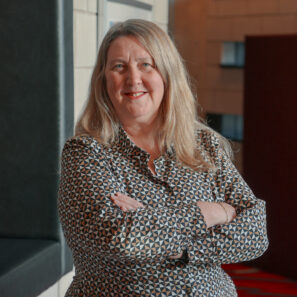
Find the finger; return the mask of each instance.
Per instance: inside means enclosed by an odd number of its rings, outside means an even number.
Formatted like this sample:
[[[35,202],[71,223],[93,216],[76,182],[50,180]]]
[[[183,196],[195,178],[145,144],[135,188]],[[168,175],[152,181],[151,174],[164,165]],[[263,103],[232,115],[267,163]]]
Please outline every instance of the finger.
[[[122,203],[118,198],[118,197],[114,195],[110,195],[112,196],[110,197],[113,203],[120,207],[122,204]]]
[[[144,207],[142,203],[133,198],[130,197],[126,195],[121,193],[117,193],[116,199],[117,199],[122,202],[126,204],[135,208],[136,207]]]
[[[116,203],[118,202],[118,198],[116,196],[112,195],[110,196],[112,197],[110,197],[113,202]]]
[[[124,194],[120,193],[116,193],[116,197],[119,199],[124,200],[134,200],[134,199]]]
[[[114,203],[122,209],[122,207],[125,207],[126,210],[131,210],[139,208],[143,208],[144,206],[142,203],[128,196],[118,192],[117,194],[111,195],[111,199],[113,202]]]
[[[227,203],[228,210],[228,214],[230,218],[230,223],[236,216],[236,211],[234,207],[232,205],[228,204]]]
[[[124,201],[129,199],[129,197],[118,193],[113,194],[111,195],[111,199],[115,201]]]
[[[114,199],[114,201],[113,202],[119,207],[123,210],[125,211],[135,209],[139,208],[138,207],[134,205],[132,205],[124,201],[119,201],[121,200]]]

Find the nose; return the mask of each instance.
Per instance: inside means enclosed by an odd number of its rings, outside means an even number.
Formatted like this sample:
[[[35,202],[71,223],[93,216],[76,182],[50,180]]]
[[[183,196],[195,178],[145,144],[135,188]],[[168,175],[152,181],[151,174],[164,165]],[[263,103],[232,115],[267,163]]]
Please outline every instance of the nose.
[[[138,68],[134,66],[130,66],[129,68],[128,66],[126,81],[129,86],[132,86],[141,84],[142,81],[141,76],[141,72]]]

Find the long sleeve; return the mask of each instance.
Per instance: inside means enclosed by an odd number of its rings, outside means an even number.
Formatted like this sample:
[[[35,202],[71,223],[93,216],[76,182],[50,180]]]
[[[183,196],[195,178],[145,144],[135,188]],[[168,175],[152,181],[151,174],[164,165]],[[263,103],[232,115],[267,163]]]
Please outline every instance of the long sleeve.
[[[210,228],[208,234],[203,237],[193,237],[188,248],[188,254],[191,263],[232,263],[251,260],[262,255],[268,246],[266,224],[265,201],[256,198],[251,190],[240,175],[231,161],[220,147],[218,137],[208,134],[209,143],[207,145],[209,153],[215,161],[217,168],[216,174],[214,175],[215,183],[215,201],[220,202],[224,201],[235,207],[237,215],[235,219],[229,224],[219,225]]]
[[[134,211],[123,212],[111,202],[109,196],[117,192],[124,192],[123,186],[116,178],[106,159],[105,152],[97,142],[89,137],[72,138],[65,144],[62,156],[62,169],[59,196],[59,213],[64,233],[67,241],[72,250],[79,254],[86,252],[90,254],[129,260],[151,261],[156,258],[163,258],[173,255],[182,250],[188,245],[188,240],[194,236],[198,238],[205,235],[207,231],[205,223],[198,206],[194,205],[184,205],[180,207],[152,207],[148,206]]]

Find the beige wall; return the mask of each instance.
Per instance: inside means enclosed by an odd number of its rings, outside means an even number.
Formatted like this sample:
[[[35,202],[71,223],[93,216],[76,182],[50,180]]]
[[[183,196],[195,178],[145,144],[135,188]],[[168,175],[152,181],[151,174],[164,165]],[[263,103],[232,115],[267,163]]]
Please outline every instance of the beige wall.
[[[99,12],[97,0],[74,0],[73,5],[74,5],[73,26],[74,33],[73,37],[74,41],[74,114],[76,120],[77,118],[87,95],[89,82],[93,66],[96,60],[98,28],[97,21],[97,12]],[[99,18],[102,14],[98,14]]]

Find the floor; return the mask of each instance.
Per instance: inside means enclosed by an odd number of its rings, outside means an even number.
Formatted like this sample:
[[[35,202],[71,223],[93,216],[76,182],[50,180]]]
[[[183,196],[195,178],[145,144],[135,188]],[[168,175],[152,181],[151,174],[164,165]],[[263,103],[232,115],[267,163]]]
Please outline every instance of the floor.
[[[236,286],[238,293],[238,297],[255,297],[257,296],[276,297],[280,296],[285,297],[297,297],[297,283],[282,276],[276,275],[262,271],[256,268],[249,267],[239,264],[231,264],[229,265],[224,265],[223,267],[226,272],[231,276]]]

